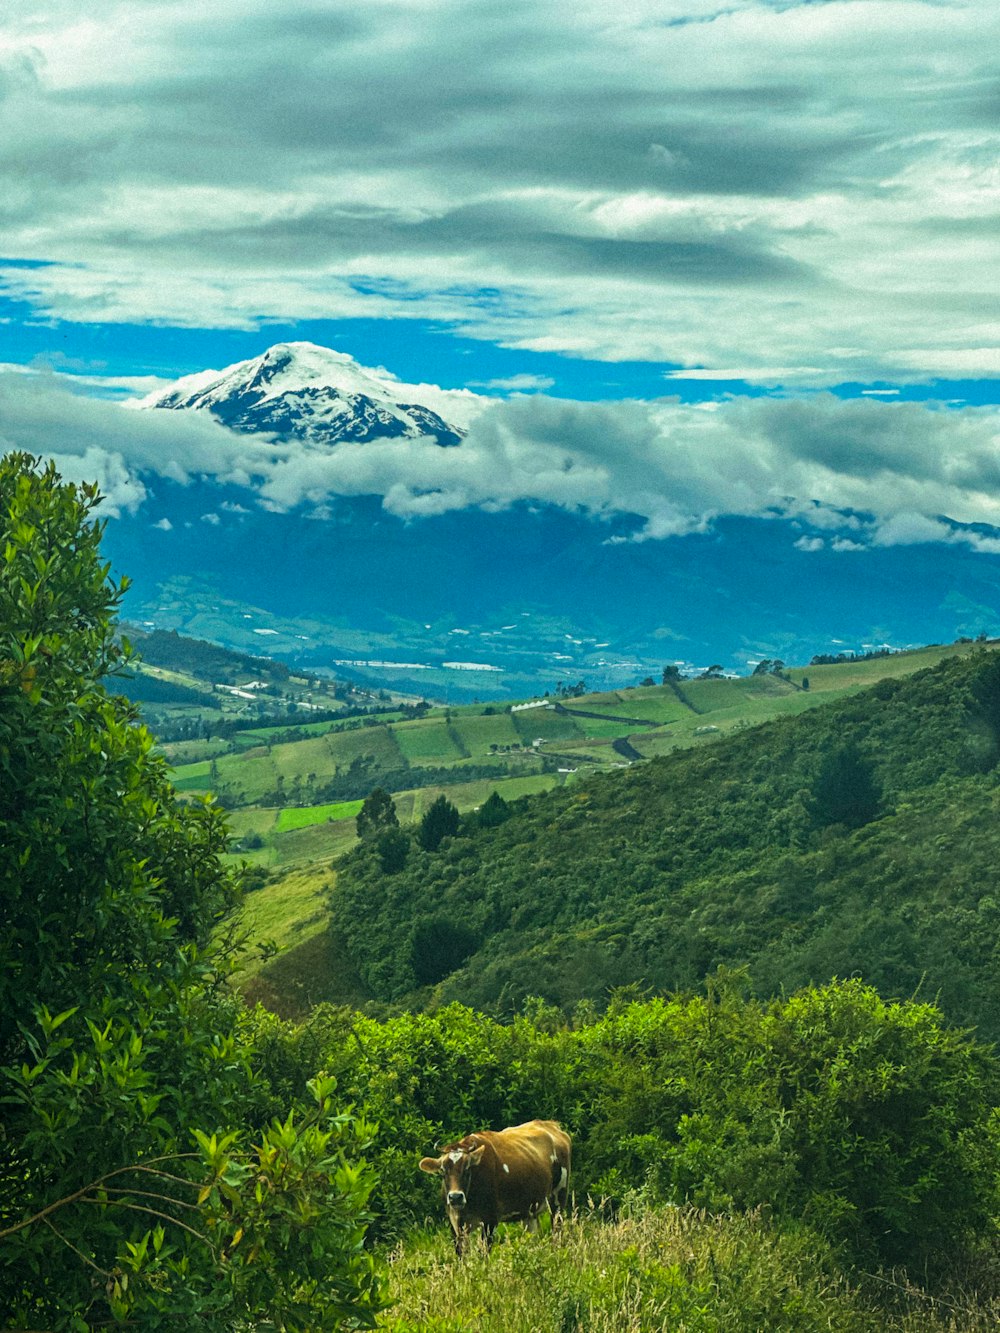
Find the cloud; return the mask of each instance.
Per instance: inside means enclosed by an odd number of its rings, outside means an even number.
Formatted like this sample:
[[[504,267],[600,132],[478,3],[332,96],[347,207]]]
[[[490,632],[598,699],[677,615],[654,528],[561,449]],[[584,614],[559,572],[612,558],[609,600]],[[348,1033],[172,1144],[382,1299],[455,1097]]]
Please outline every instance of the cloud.
[[[554,386],[555,380],[551,377],[526,373],[522,373],[504,378],[497,378],[487,381],[471,383],[470,387],[483,388],[494,391],[521,392],[543,391]]]
[[[253,329],[262,321],[355,316],[434,319],[475,338],[599,357],[664,361],[702,377],[829,383],[997,374],[997,330],[988,273],[997,264],[996,75],[989,56],[1000,40],[1000,9],[990,0],[829,0],[825,4],[747,0],[637,0],[612,19],[599,0],[515,0],[499,9],[469,0],[392,0],[362,7],[342,0],[207,0],[195,7],[173,0],[144,5],[108,0],[97,20],[70,0],[27,0],[0,19],[0,216],[7,254],[48,264],[0,269],[7,291],[43,315],[78,321],[158,322]]]
[[[229,522],[254,505],[278,512],[297,510],[323,522],[337,496],[378,495],[389,514],[415,521],[471,506],[493,511],[521,503],[546,504],[604,519],[632,514],[638,521],[632,540],[656,540],[707,529],[719,515],[793,518],[800,527],[799,548],[816,550],[822,537],[836,550],[926,542],[963,543],[986,554],[1000,548],[994,529],[1000,529],[1000,412],[985,408],[950,409],[934,405],[818,395],[808,399],[737,399],[717,404],[711,412],[678,401],[581,403],[528,394],[494,402],[476,418],[461,445],[443,449],[430,439],[379,439],[360,444],[276,443],[265,437],[234,434],[203,412],[129,411],[115,403],[70,394],[57,376],[0,375],[0,446],[54,455],[67,477],[99,479],[112,513],[137,509],[155,492],[157,476],[184,483],[203,475],[244,490],[206,517],[206,522]]]
[[[148,496],[147,480],[162,475],[183,484],[202,474],[247,487],[262,481],[285,450],[261,437],[236,436],[205,413],[161,413],[128,411],[115,402],[75,395],[59,376],[0,373],[0,451],[19,451],[54,458],[64,476],[72,481],[97,480],[105,497],[103,512],[112,516],[139,507]]]

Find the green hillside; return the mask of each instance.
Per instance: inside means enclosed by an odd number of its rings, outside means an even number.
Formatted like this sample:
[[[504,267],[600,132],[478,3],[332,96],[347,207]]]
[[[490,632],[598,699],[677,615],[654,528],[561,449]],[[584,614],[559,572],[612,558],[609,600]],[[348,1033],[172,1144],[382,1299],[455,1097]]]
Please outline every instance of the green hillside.
[[[419,787],[585,769],[621,767],[623,762],[710,743],[721,735],[782,716],[798,714],[884,678],[908,674],[950,656],[971,651],[971,644],[735,679],[694,679],[568,698],[542,699],[535,706],[508,711],[495,705],[469,705],[458,708],[384,709],[375,714],[310,721],[304,698],[294,719],[278,726],[243,725],[237,730],[205,719],[203,739],[170,743],[164,750],[175,767],[176,789],[193,794],[214,793],[231,810],[251,806],[321,806],[363,798],[376,784],[396,793]],[[177,685],[203,689],[195,678],[177,676]]]
[[[1000,657],[983,649],[910,676],[886,680],[805,715],[785,718],[615,773],[595,776],[516,807],[515,816],[496,829],[470,829],[431,854],[413,843],[404,870],[388,875],[365,846],[345,858],[330,906],[353,963],[374,996],[418,1005],[456,999],[503,1013],[532,993],[564,1007],[586,997],[602,1003],[610,988],[628,983],[665,991],[697,984],[720,964],[749,964],[758,990],[768,994],[838,975],[861,975],[889,995],[938,994],[947,1013],[993,1037],[1000,1035],[1000,1001],[993,982],[1000,957],[1000,913],[994,884],[1000,837],[996,760],[1000,749]],[[437,964],[428,962],[427,940],[435,940]],[[713,694],[730,682],[691,682],[712,687]]]

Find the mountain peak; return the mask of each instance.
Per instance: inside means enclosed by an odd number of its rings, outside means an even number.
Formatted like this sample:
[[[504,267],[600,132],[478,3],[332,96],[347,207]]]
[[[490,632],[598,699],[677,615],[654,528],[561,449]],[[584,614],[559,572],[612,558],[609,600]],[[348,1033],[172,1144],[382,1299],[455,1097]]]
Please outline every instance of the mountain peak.
[[[183,377],[164,390],[159,390],[136,403],[136,408],[207,410],[232,429],[331,443],[389,437],[432,437],[442,444],[457,444],[473,418],[491,401],[465,390],[447,390],[431,385],[407,385],[383,368],[364,367],[353,356],[303,340],[275,344],[258,356],[218,371],[205,371]]]

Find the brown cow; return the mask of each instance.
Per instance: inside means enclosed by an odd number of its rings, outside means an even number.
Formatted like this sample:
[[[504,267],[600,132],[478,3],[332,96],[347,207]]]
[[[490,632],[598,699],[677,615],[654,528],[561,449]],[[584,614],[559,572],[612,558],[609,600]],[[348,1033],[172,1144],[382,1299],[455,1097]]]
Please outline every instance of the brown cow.
[[[456,1253],[461,1257],[467,1236],[479,1225],[488,1249],[499,1221],[512,1219],[525,1221],[530,1231],[538,1231],[538,1215],[549,1208],[554,1220],[567,1205],[572,1142],[556,1121],[534,1120],[498,1132],[481,1130],[445,1147],[440,1158],[424,1157],[419,1164],[421,1171],[442,1176],[442,1197],[454,1233]]]

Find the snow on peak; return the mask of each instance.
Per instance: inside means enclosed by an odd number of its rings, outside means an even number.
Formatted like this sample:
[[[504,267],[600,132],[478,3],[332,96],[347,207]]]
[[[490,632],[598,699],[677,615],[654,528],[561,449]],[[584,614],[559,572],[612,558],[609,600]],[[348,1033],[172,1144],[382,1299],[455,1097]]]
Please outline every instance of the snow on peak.
[[[364,397],[386,409],[410,404],[423,406],[463,432],[491,400],[466,390],[447,390],[430,384],[410,385],[401,381],[385,368],[366,368],[349,354],[304,341],[276,343],[259,356],[219,370],[207,370],[183,377],[164,389],[157,390],[134,404],[138,408],[206,408],[210,410],[236,397],[252,394],[259,404],[290,395],[322,391],[349,398]]]

